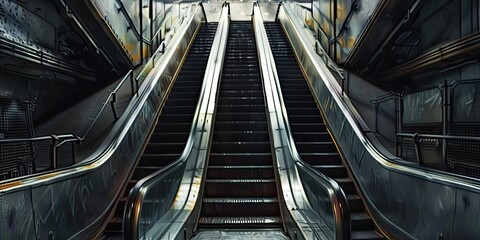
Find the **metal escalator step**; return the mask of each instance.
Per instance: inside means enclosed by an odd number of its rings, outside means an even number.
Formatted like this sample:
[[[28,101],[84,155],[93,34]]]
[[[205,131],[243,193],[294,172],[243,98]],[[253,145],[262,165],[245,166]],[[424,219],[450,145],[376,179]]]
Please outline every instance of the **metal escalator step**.
[[[306,101],[300,100],[302,101],[291,100],[287,98],[285,98],[285,101],[284,101],[287,108],[287,113],[288,111],[288,109],[292,107],[298,108],[299,107],[306,107],[313,108],[317,107],[316,103],[312,101]],[[317,120],[313,121],[315,122],[319,121]],[[283,89],[282,91],[284,92]]]
[[[364,211],[364,207],[363,202],[360,196],[356,194],[348,194],[346,195],[349,206],[350,211],[351,213],[356,212],[362,212]]]
[[[300,153],[301,158],[306,162],[311,165],[319,164],[332,165],[341,165],[342,163],[340,156],[337,152],[324,153],[320,152],[316,152],[314,153]]]
[[[248,142],[212,142],[211,147],[211,152],[214,153],[270,153],[271,151],[270,142],[252,142],[246,141]]]
[[[292,131],[297,132],[312,132],[310,131],[319,132],[328,132],[324,123],[319,121],[317,121],[313,123],[298,123],[290,122],[290,126],[292,130]]]
[[[206,179],[205,183],[204,196],[207,197],[275,197],[277,194],[276,188],[275,179]]]
[[[312,167],[321,172],[325,175],[331,178],[344,178],[348,177],[347,171],[343,165],[312,165]]]
[[[285,102],[298,102],[296,101],[305,102],[311,102],[315,103],[312,95],[310,94],[306,95],[302,94],[301,95],[295,94],[289,94],[283,93]],[[291,106],[287,108],[287,110],[291,108],[291,107],[298,108],[306,107],[311,108],[317,108],[316,105],[305,106],[301,105],[299,106]],[[312,107],[313,106],[315,107]]]
[[[209,157],[209,165],[244,165],[259,166],[272,164],[272,157],[271,153],[211,153]]]
[[[187,105],[192,106],[196,106],[198,101],[198,99],[197,98],[191,99],[192,98],[184,99],[177,98],[173,99],[168,99],[167,104],[175,106],[185,106]],[[183,91],[182,89],[181,91]]]
[[[219,97],[217,102],[219,103],[217,104],[228,105],[234,104],[245,105],[250,105],[263,104],[264,102],[263,98],[259,97]]]
[[[167,165],[176,160],[180,157],[181,153],[164,153],[160,154],[143,154],[138,165],[141,166],[155,166],[162,167]]]
[[[153,133],[150,139],[151,144],[152,143],[185,143],[188,139],[189,134],[186,132],[170,132],[166,133]]]
[[[275,178],[273,166],[272,165],[258,166],[260,165],[255,166],[229,165],[209,165],[207,172],[207,179],[232,179],[230,178],[238,179],[250,179],[254,178],[267,179],[271,179]]]
[[[144,152],[144,154],[156,154],[175,153],[180,153],[184,150],[185,146],[185,142],[177,143],[170,142],[160,143],[153,143],[149,142]]]
[[[195,92],[179,92],[173,91],[168,95],[168,99],[170,100],[175,99],[194,99],[198,97],[199,93]],[[167,107],[166,105],[165,107]]]
[[[306,153],[327,152],[337,152],[336,146],[335,145],[332,141],[322,142],[312,142],[314,141],[304,142],[296,141],[296,145],[297,149],[300,154]]]
[[[262,112],[264,115],[265,107],[265,106],[260,104],[250,105],[245,105],[232,104],[228,105],[217,105],[217,113],[227,112],[231,112],[235,111],[237,113],[243,113],[258,112]]]
[[[353,231],[360,230],[369,230],[374,228],[374,225],[372,220],[370,216],[362,212],[354,212],[350,214],[351,220],[351,228]]]
[[[257,89],[261,89],[262,87],[260,83],[251,83],[247,85],[248,84],[229,84],[231,83],[224,84],[222,83],[220,87],[221,90],[246,90]]]
[[[233,129],[240,131],[267,131],[268,127],[266,122],[258,121],[216,121],[214,127],[215,131],[229,131]]]
[[[297,142],[316,142],[320,141],[325,142],[332,141],[332,139],[329,133],[327,132],[296,132],[298,133],[293,133],[294,139]]]
[[[312,114],[314,115],[289,115],[289,121],[293,123],[313,123],[318,122],[323,120],[323,119],[320,114],[316,113]]]
[[[224,85],[236,84],[243,85],[257,84],[261,84],[261,80],[258,78],[240,78],[242,79],[234,78],[223,78],[221,84]]]
[[[344,192],[346,194],[355,194],[356,192],[355,186],[353,182],[350,178],[335,178],[334,180],[337,182]]]
[[[111,219],[110,219],[108,224],[105,230],[105,232],[109,234],[109,235],[112,234],[116,235],[117,234],[122,234],[123,220],[124,219],[119,217],[115,217]]]
[[[196,106],[165,106],[162,110],[162,114],[191,114],[195,112]]]
[[[351,239],[354,240],[379,240],[386,239],[376,231],[374,230],[364,230],[362,231],[352,231],[351,235]]]
[[[161,115],[159,119],[159,123],[168,123],[172,122],[181,123],[191,123],[193,119],[193,115],[192,113],[184,114],[169,114],[165,113]]]
[[[153,131],[158,133],[161,132],[187,132],[189,131],[191,127],[191,123],[158,123]]]
[[[248,141],[261,141],[265,142],[269,141],[269,135],[268,131],[214,131],[213,136],[213,141],[220,142],[224,142],[241,141],[239,142]]]
[[[262,97],[263,95],[263,91],[261,90],[229,90],[227,91],[221,91],[219,94],[219,98],[232,97]]]
[[[250,197],[251,198],[203,198],[203,206],[201,215],[205,217],[251,217],[272,216],[276,216],[280,215],[280,212],[278,203],[278,199],[273,197],[258,197],[254,198]]]
[[[282,227],[282,222],[281,217],[277,216],[264,216],[260,217],[201,217],[198,223],[204,228],[220,228],[218,227],[225,228],[271,228]]]
[[[282,85],[282,89],[296,89],[309,90],[308,85],[307,86],[304,82],[298,81],[299,82],[295,81],[296,82],[291,81],[290,82],[286,82]]]
[[[255,112],[251,111],[253,112],[246,112],[248,113],[242,112],[226,112],[228,113],[221,112],[217,112],[216,117],[215,115],[216,120],[221,121],[267,121],[266,116],[264,112]]]

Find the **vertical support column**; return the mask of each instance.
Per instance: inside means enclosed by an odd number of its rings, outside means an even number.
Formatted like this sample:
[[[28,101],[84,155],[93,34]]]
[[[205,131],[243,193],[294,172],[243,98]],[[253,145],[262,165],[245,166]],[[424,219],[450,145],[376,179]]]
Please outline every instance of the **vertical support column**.
[[[443,96],[442,111],[442,121],[442,133],[444,136],[448,134],[448,128],[450,107],[449,102],[448,90],[449,88],[447,80],[445,80],[443,85],[442,87],[443,93],[442,91]],[[442,139],[442,157],[446,168],[448,169],[448,165],[447,163],[448,159],[447,146],[447,141],[446,139]]]

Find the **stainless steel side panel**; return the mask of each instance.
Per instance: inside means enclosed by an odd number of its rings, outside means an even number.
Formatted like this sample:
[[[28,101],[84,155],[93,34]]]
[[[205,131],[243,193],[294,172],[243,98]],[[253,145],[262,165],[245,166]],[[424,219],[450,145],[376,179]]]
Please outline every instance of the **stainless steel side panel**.
[[[398,239],[437,239],[440,235],[445,239],[475,239],[480,238],[480,218],[478,212],[480,208],[480,185],[478,181],[454,177],[449,175],[398,164],[376,150],[361,129],[358,116],[353,109],[349,109],[348,98],[341,95],[338,84],[319,56],[315,54],[312,43],[308,42],[301,34],[307,34],[294,16],[290,14],[289,6],[286,4],[280,9],[279,18],[289,37],[298,58],[308,78],[309,83],[320,106],[330,131],[344,158],[347,162],[355,176],[368,206],[377,223],[392,237]]]
[[[1,185],[0,202],[0,214],[7,213],[0,218],[0,239],[76,239],[85,239],[95,232],[105,220],[118,192],[119,187],[125,183],[128,171],[132,166],[141,153],[143,142],[154,125],[157,114],[166,97],[174,76],[192,37],[200,23],[204,20],[203,12],[198,7],[195,13],[178,32],[167,48],[165,53],[158,61],[156,66],[151,72],[123,116],[117,122],[110,134],[100,148],[86,161],[68,169]]]

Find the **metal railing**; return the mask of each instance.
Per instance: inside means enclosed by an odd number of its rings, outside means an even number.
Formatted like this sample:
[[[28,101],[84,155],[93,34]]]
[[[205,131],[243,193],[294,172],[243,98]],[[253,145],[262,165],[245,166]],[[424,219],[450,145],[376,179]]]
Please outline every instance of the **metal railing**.
[[[58,153],[59,148],[69,143],[72,144],[72,164],[76,163],[74,151],[75,149],[74,143],[81,144],[89,135],[91,131],[108,108],[110,106],[113,116],[113,122],[117,121],[119,117],[117,106],[118,97],[117,93],[124,89],[125,83],[130,82],[131,98],[138,92],[138,87],[135,89],[134,82],[134,75],[133,70],[130,70],[117,85],[113,91],[111,91],[96,115],[92,122],[82,136],[78,136],[70,133],[60,134],[54,134],[42,136],[27,138],[0,139],[0,145],[26,143],[33,143],[35,144],[48,142],[50,146],[49,157],[49,167],[44,166],[40,167],[35,164],[36,158],[32,159],[33,173],[39,172],[38,170],[44,171],[57,169],[60,164],[59,162]]]
[[[385,139],[391,140],[392,133],[394,133],[395,155],[408,161],[415,162],[421,165],[473,177],[480,178],[480,159],[477,150],[480,146],[476,137],[480,132],[480,113],[475,113],[475,92],[480,86],[480,79],[456,81],[450,83],[446,82],[401,93],[389,93],[370,101],[375,104],[376,122],[375,131]]]

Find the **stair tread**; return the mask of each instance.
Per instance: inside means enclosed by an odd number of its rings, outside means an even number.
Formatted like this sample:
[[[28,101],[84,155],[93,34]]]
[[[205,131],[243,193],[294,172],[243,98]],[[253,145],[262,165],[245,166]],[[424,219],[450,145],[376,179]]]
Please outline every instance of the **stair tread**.
[[[206,179],[206,182],[209,183],[270,183],[275,182],[275,179]]]
[[[355,230],[357,231],[352,231],[351,235],[351,239],[370,239],[368,240],[377,239],[384,239],[382,235],[380,235],[377,231],[373,230]]]
[[[254,166],[248,165],[211,165],[207,168],[216,169],[256,169],[261,168],[266,169],[273,168],[273,165],[258,165]]]
[[[219,224],[223,225],[223,224],[227,225],[232,224],[252,224],[273,223],[282,223],[281,217],[277,216],[263,216],[261,217],[202,217],[199,219],[199,223],[202,224]]]
[[[206,197],[208,198],[203,198],[203,202],[206,203],[215,203],[236,204],[240,204],[269,203],[273,203],[278,202],[278,199],[273,197],[236,197],[238,198],[228,197],[223,198],[215,197],[217,198],[210,197]]]

